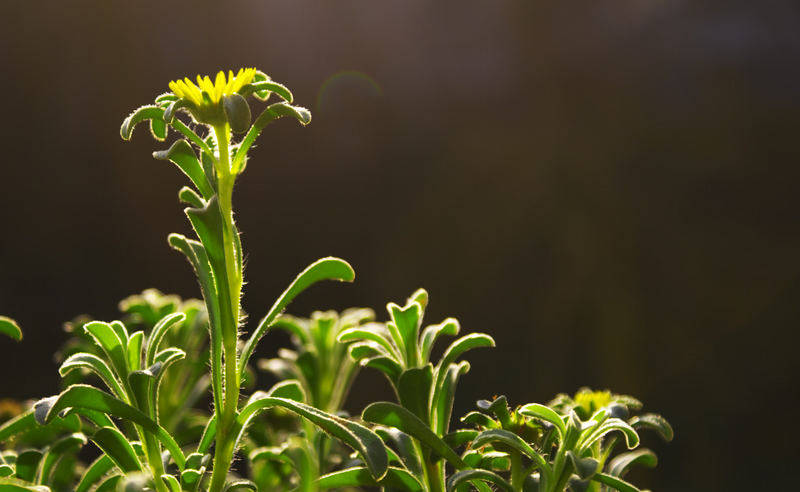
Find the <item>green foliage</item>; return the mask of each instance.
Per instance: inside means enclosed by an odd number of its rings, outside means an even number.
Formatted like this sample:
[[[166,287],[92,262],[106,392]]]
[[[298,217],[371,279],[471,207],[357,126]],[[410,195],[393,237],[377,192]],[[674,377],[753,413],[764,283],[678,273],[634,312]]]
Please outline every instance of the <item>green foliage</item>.
[[[252,331],[246,334],[240,301],[244,283],[244,251],[232,208],[234,183],[247,166],[247,153],[267,124],[287,116],[306,126],[312,118],[308,110],[294,105],[291,91],[253,68],[169,83],[170,90],[127,116],[120,129],[121,138],[129,140],[136,126],[146,121],[156,142],[176,136],[166,149],[152,153],[155,159],[174,163],[189,181],[178,193],[195,237],[170,234],[168,244],[187,258],[197,277],[203,300],[185,299],[150,289],[120,301],[121,320],[100,321],[84,315],[64,325],[71,338],[57,355],[63,391],[28,406],[0,400],[0,491],[144,491],[169,492],[300,491],[380,489],[390,492],[492,491],[529,492],[639,490],[624,479],[631,466],[655,467],[656,454],[639,446],[639,432],[648,428],[669,442],[674,434],[666,420],[655,414],[637,414],[643,405],[632,397],[582,389],[572,397],[562,394],[546,405],[531,403],[510,409],[504,396],[478,402],[478,409],[461,418],[462,428],[450,430],[457,384],[471,367],[463,358],[471,349],[495,346],[494,338],[481,332],[464,335],[434,353],[441,336],[456,337],[461,327],[455,318],[422,327],[429,294],[420,288],[403,305],[387,304],[388,321],[377,322],[371,309],[315,312],[307,319],[283,314],[293,298],[322,280],[352,282],[356,274],[346,261],[331,257],[319,259],[302,271],[275,300]],[[360,419],[350,418],[342,407],[360,366],[377,369],[388,379],[397,401],[375,402],[364,408]],[[280,350],[276,358],[257,361],[259,367],[280,380],[267,391],[256,390],[251,360],[259,342],[271,328],[289,332],[293,348]],[[23,335],[15,321],[0,315],[0,333],[20,342]],[[268,101],[273,95],[279,100],[255,112],[250,103]],[[81,461],[83,455],[95,457],[89,464]]]

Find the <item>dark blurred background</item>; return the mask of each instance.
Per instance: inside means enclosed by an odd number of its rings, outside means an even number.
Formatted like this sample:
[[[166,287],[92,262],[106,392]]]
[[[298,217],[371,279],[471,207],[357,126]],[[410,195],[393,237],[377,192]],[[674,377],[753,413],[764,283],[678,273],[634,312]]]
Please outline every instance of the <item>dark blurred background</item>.
[[[83,312],[114,320],[119,299],[148,287],[189,297],[200,295],[188,263],[166,245],[167,233],[190,231],[175,195],[185,179],[169,164],[151,159],[150,152],[163,148],[140,127],[129,144],[119,139],[119,124],[133,108],[152,101],[175,77],[255,65],[292,89],[298,103],[312,110],[314,121],[306,129],[287,119],[266,129],[237,188],[234,201],[248,259],[245,308],[257,321],[288,282],[311,261],[328,254],[347,258],[357,270],[356,283],[316,285],[290,307],[295,314],[354,305],[375,308],[383,320],[386,301],[401,302],[420,285],[430,290],[429,323],[458,316],[465,331],[485,331],[496,337],[498,348],[471,353],[472,370],[459,388],[456,416],[472,409],[475,400],[505,393],[512,403],[542,402],[585,385],[635,395],[674,424],[677,439],[669,445],[647,439],[662,459],[658,469],[643,474],[637,482],[657,490],[768,490],[783,483],[797,456],[792,437],[799,365],[793,336],[800,318],[800,236],[797,201],[800,116],[800,7],[794,2],[628,0],[579,2],[293,0],[208,2],[5,2],[0,22],[2,111],[0,201],[0,313],[17,318],[26,333],[22,344],[0,338],[0,396],[30,399],[58,392],[58,375],[51,355],[66,338],[60,324]],[[383,379],[364,372],[348,405],[356,413],[372,397],[392,398]],[[260,354],[273,352],[281,338],[267,338]]]

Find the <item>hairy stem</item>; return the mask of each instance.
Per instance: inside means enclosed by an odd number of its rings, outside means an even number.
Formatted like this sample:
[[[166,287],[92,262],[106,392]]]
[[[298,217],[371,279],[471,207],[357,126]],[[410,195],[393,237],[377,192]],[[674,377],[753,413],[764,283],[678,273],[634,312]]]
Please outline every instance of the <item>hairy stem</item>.
[[[217,194],[222,215],[222,230],[217,232],[221,235],[224,252],[224,268],[219,268],[225,273],[217,277],[217,287],[219,299],[224,362],[224,390],[222,409],[215,409],[218,421],[214,462],[210,488],[210,492],[218,492],[222,490],[233,456],[236,437],[235,421],[238,411],[238,404],[240,389],[237,355],[238,328],[242,279],[235,243],[237,239],[232,210],[232,195],[235,178],[231,171],[230,142],[230,131],[227,124],[214,128],[219,156],[217,169],[218,185]]]

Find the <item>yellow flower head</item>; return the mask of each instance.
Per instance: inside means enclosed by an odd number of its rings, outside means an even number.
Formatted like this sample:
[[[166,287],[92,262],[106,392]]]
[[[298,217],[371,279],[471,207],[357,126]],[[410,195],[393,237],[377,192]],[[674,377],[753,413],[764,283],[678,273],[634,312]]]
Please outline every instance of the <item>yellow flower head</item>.
[[[179,98],[192,103],[199,108],[206,105],[215,105],[219,103],[223,96],[229,96],[238,93],[243,86],[252,82],[257,72],[255,68],[241,68],[236,75],[229,69],[227,77],[223,71],[218,72],[214,81],[208,76],[197,75],[197,85],[187,77],[182,80],[170,81],[169,86],[170,90]]]

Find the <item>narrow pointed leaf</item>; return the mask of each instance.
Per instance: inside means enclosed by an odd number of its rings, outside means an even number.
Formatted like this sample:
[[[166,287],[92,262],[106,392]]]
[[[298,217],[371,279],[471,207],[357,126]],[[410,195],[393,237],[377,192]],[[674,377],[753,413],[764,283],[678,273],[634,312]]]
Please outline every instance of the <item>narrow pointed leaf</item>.
[[[118,486],[123,478],[123,475],[113,475],[103,480],[94,492],[117,492]]]
[[[446,459],[458,470],[467,466],[460,457],[418,417],[403,407],[390,402],[377,402],[366,407],[362,413],[362,419],[368,422],[394,427],[418,440],[423,444]]]
[[[355,277],[355,272],[347,262],[338,258],[328,257],[316,261],[299,274],[296,278],[277,300],[268,313],[261,321],[245,345],[239,363],[239,372],[243,373],[255,346],[275,319],[296,296],[310,286],[322,280],[332,280],[352,282]]]
[[[21,330],[16,322],[12,319],[4,316],[0,316],[0,334],[2,334],[10,337],[16,341],[21,341],[23,335]]]

